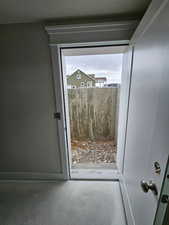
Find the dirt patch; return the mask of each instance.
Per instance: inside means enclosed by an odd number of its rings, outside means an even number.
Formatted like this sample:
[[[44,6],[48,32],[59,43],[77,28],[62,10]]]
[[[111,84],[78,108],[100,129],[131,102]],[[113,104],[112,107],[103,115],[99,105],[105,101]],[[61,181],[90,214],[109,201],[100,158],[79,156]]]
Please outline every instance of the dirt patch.
[[[72,161],[73,165],[80,164],[93,163],[97,164],[101,164],[106,163],[106,164],[111,163],[115,163],[116,161],[116,156],[117,148],[113,141],[82,141],[72,140],[71,144],[72,152]]]

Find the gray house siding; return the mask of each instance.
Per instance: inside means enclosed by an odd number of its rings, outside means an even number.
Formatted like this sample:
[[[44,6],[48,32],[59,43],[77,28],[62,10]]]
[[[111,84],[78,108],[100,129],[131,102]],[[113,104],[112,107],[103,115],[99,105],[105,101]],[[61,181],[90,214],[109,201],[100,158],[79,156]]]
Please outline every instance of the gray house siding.
[[[92,74],[92,78],[91,76],[86,74],[80,70],[79,69],[75,71],[72,75],[68,76],[67,81],[68,88],[82,88],[91,87],[95,87],[95,80]]]

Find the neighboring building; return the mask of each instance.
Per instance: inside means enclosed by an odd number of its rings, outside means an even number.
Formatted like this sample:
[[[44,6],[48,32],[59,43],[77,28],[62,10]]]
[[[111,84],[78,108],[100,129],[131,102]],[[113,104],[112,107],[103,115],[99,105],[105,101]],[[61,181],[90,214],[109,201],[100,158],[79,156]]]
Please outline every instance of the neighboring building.
[[[97,77],[95,78],[96,82],[96,87],[100,87],[100,88],[104,86],[104,84],[105,86],[107,82],[107,78],[105,77]]]
[[[113,88],[111,87],[115,88],[119,88],[120,86],[120,84],[118,83],[108,83],[110,84],[105,84],[104,87],[110,87]]]
[[[82,71],[78,69],[79,70],[77,70],[71,75],[67,76],[67,83],[68,89],[75,88],[84,88],[95,87],[95,79],[93,73],[92,75],[88,75]]]
[[[95,79],[95,74],[89,74],[87,75]]]

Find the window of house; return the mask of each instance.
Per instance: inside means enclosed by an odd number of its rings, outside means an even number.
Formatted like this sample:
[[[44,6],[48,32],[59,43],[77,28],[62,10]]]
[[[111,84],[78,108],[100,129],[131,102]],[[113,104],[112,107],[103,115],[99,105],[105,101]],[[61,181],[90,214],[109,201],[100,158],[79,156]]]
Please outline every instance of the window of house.
[[[92,81],[87,81],[87,87],[92,87]]]
[[[81,79],[81,74],[79,72],[76,77],[78,80]]]
[[[81,82],[81,87],[84,87],[84,82]]]

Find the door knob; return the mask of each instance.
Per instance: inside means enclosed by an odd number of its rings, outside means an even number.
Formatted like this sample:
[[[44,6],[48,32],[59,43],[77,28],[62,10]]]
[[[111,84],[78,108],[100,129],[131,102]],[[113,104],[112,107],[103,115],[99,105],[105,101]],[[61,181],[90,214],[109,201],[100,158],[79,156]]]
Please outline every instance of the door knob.
[[[141,187],[144,193],[145,192],[146,193],[150,190],[155,194],[153,195],[158,195],[158,192],[156,184],[151,181],[147,182],[143,180],[142,180],[140,184],[141,184]]]

